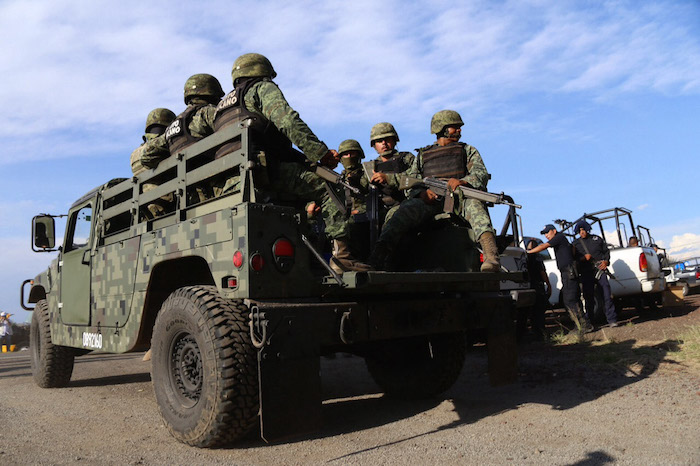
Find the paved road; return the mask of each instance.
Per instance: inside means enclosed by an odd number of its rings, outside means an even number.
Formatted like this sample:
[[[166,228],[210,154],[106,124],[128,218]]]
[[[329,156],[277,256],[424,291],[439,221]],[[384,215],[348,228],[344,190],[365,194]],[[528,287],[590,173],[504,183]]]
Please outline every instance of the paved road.
[[[27,352],[0,355],[0,423],[3,427],[0,449],[0,464],[397,464],[684,464],[700,464],[700,382],[698,372],[678,364],[665,362],[669,345],[649,345],[635,350],[631,342],[621,341],[618,348],[639,356],[633,366],[606,363],[607,354],[597,346],[577,347],[526,346],[522,352],[520,381],[512,386],[494,388],[487,385],[485,352],[478,348],[469,355],[458,383],[440,400],[404,402],[383,398],[358,357],[340,357],[322,362],[325,427],[314,435],[270,446],[258,440],[248,440],[229,449],[201,450],[175,442],[161,425],[150,382],[150,363],[140,361],[141,355],[88,355],[77,359],[73,378],[68,388],[44,390],[32,383]]]

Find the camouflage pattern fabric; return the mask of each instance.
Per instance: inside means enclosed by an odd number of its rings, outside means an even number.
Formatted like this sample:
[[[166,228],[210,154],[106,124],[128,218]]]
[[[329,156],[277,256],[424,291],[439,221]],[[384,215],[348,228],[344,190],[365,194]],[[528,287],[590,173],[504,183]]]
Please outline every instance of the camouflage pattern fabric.
[[[303,152],[308,160],[318,162],[328,151],[327,145],[320,141],[299,116],[298,112],[292,109],[277,85],[267,78],[251,86],[244,96],[244,101],[247,109],[262,116],[276,126],[278,130]],[[326,234],[331,240],[348,236],[348,220],[339,210],[326,191],[325,182],[307,169],[304,165],[296,163],[280,162],[270,183],[270,189],[276,192],[294,195],[303,200],[312,200],[321,205]]]
[[[476,189],[486,190],[489,178],[489,174],[484,164],[482,157],[476,148],[464,143],[457,142],[453,144],[458,144],[462,146],[464,150],[467,175],[460,179],[467,182],[472,187]],[[422,152],[435,146],[435,144],[418,149],[418,155],[410,169],[406,171],[406,175],[422,179]]]
[[[387,173],[387,187],[396,194],[391,196],[398,200],[403,200],[403,194],[399,195],[400,191],[399,189],[400,177],[405,173],[393,173],[391,174]],[[386,157],[387,161],[395,157],[399,157],[408,168],[410,169],[405,172],[407,175],[415,163],[416,157],[412,152],[399,152],[394,149],[394,154]],[[380,156],[377,160],[383,161]]]
[[[141,161],[147,142],[156,138],[160,135],[152,133],[144,133],[145,142],[133,151],[130,158],[132,173],[137,176],[149,168],[144,167]],[[150,214],[150,218],[154,218],[164,214],[167,210],[172,208],[172,203],[174,202],[174,198],[172,194],[170,194],[160,198],[158,201],[147,205],[147,209]],[[143,193],[154,189],[158,185],[150,183],[144,183],[142,187]]]
[[[331,240],[348,236],[348,221],[331,199],[326,189],[324,180],[309,171],[302,164],[282,162],[279,166],[275,179],[271,182],[270,187],[273,191],[293,194],[304,200],[315,201],[322,209],[322,214],[325,224],[325,233]],[[343,199],[342,193],[338,193]]]
[[[202,106],[194,114],[191,121],[188,126],[190,133],[196,138],[204,138],[214,132],[214,118],[216,106],[208,103],[204,100],[199,98],[192,98],[189,105]],[[155,168],[160,162],[171,155],[164,133],[149,141],[145,145],[141,159],[141,163],[148,168]]]
[[[328,152],[328,147],[320,141],[298,114],[288,103],[278,86],[267,78],[251,86],[244,98],[245,106],[249,111],[260,114],[269,121],[295,145],[299,148],[310,161],[317,162]]]
[[[422,189],[415,189],[410,192],[410,198],[403,202],[385,223],[378,242],[389,244],[395,244],[407,232],[443,212],[444,201],[429,205],[417,197]],[[469,222],[477,239],[485,232],[489,231],[495,234],[487,208],[483,203],[477,200],[463,198],[460,191],[456,195],[454,214],[455,213]],[[477,189],[486,189],[489,175],[478,151],[468,144],[458,143],[464,147],[467,173],[462,179]],[[418,155],[410,169],[406,171],[407,175],[422,179],[422,151],[433,146],[429,146],[419,150]]]
[[[147,142],[159,136],[158,134],[150,133],[145,133],[144,138],[144,142],[131,153],[130,159],[131,169],[134,176],[136,176],[146,170],[148,169],[142,165],[141,159]]]
[[[342,173],[343,180],[360,191],[358,194],[353,193],[347,190],[346,195],[350,194],[351,204],[350,208],[353,214],[360,216],[367,213],[367,196],[369,192],[369,182],[365,175],[361,165],[357,165],[345,170]]]

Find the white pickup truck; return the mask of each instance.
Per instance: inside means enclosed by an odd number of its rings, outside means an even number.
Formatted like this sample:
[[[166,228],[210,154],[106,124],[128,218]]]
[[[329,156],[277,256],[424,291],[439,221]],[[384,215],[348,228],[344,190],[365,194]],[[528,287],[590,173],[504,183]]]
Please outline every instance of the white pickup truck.
[[[668,285],[682,286],[683,296],[687,296],[694,287],[700,286],[700,258],[693,258],[672,264],[670,266],[663,269],[666,275],[666,281]]]
[[[628,247],[629,238],[635,231],[630,209],[618,207],[611,209],[583,215],[573,222],[561,220],[554,221],[561,227],[557,229],[563,232],[572,244],[576,236],[572,228],[578,221],[585,219],[592,227],[592,233],[602,237],[610,249],[610,263],[609,270],[615,278],[609,278],[612,294],[618,309],[622,306],[629,305],[639,306],[646,305],[652,307],[661,302],[661,296],[666,284],[657,253],[650,245]],[[561,277],[556,265],[553,248],[540,252],[553,289],[549,302],[555,306],[563,306],[560,295],[561,285]],[[614,221],[613,230],[604,229]],[[534,238],[538,244],[543,243],[540,239]],[[523,239],[528,242],[529,237]]]

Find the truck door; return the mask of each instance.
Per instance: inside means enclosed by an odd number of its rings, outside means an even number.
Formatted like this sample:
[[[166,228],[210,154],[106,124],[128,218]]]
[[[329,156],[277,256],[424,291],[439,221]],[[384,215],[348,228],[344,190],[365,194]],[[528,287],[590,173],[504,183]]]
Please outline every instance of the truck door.
[[[60,302],[59,306],[61,319],[64,324],[81,325],[90,325],[90,276],[91,260],[90,251],[93,211],[92,203],[88,203],[73,210],[69,219],[60,268]]]

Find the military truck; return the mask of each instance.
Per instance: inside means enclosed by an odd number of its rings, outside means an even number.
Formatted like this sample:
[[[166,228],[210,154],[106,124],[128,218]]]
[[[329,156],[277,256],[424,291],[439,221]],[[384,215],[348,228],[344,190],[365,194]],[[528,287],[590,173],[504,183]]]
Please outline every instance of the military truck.
[[[265,169],[259,151],[252,150],[253,133],[247,120],[199,141],[136,177],[111,180],[81,197],[69,208],[62,245],[56,246],[55,215],[37,215],[32,222],[33,250],[58,252],[49,269],[21,285],[24,309],[33,309],[30,351],[33,376],[39,387],[66,387],[71,379],[75,358],[90,352],[123,353],[152,350],[151,377],[159,410],[165,425],[176,439],[193,446],[210,447],[233,443],[257,427],[266,442],[318,430],[322,419],[320,357],[340,351],[364,357],[371,376],[388,395],[409,399],[436,396],[448,389],[459,376],[465,355],[465,331],[487,328],[490,375],[494,384],[512,380],[516,370],[511,294],[499,291],[500,280],[525,280],[524,273],[479,273],[479,253],[468,231],[454,227],[421,231],[402,253],[404,263],[430,256],[432,263],[450,262],[443,272],[352,272],[336,275],[313,245],[304,212],[297,200],[280,198],[264,190]],[[198,195],[223,179],[240,181],[232,192],[214,198]],[[161,199],[174,199],[163,216],[148,216],[148,205]],[[218,159],[213,154],[226,143],[236,150]],[[444,241],[448,238],[460,243],[451,249]],[[144,193],[143,184],[158,185]]]

